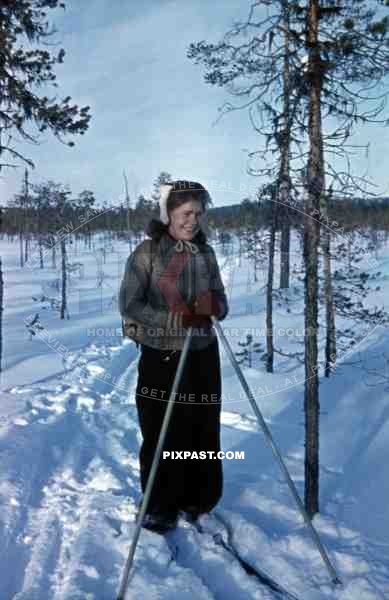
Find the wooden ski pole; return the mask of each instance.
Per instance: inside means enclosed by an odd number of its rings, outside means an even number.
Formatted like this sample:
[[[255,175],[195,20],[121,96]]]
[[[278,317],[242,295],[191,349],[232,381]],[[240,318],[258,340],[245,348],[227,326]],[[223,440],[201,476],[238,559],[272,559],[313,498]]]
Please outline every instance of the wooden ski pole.
[[[142,525],[143,520],[147,507],[155,477],[168,427],[174,404],[174,397],[177,391],[182,375],[190,345],[192,334],[192,327],[189,327],[186,336],[172,387],[160,432],[158,441],[144,494],[133,538],[125,565],[119,590],[117,600],[125,600],[126,589],[128,585],[130,572],[132,565]]]
[[[291,477],[279,450],[264,419],[251,390],[246,380],[221,326],[216,318],[212,316],[212,321],[221,340],[228,356],[233,366],[261,427],[265,435],[265,438],[282,470],[291,492],[307,526],[313,540],[325,564],[333,583],[338,584],[342,583],[329,559],[325,549],[316,530],[313,525],[309,516],[299,495],[296,487]]]

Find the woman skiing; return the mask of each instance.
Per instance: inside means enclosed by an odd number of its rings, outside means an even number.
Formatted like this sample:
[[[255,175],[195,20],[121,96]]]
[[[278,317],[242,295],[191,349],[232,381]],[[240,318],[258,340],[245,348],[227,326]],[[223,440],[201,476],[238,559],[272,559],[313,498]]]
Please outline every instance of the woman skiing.
[[[136,403],[140,427],[143,439],[139,454],[141,489],[144,494],[163,419],[188,327],[192,326],[192,338],[162,451],[170,452],[169,458],[160,458],[143,526],[161,533],[176,525],[179,511],[186,511],[193,518],[212,509],[221,497],[223,484],[222,465],[217,453],[220,448],[221,381],[218,343],[210,316],[223,320],[228,311],[226,295],[213,249],[206,242],[204,215],[211,201],[208,191],[199,183],[180,180],[160,187],[160,219],[151,221],[147,229],[150,238],[140,243],[128,258],[119,294],[119,308],[123,321],[124,334],[136,340],[141,346],[136,393]],[[185,451],[189,451],[191,458],[182,458]]]

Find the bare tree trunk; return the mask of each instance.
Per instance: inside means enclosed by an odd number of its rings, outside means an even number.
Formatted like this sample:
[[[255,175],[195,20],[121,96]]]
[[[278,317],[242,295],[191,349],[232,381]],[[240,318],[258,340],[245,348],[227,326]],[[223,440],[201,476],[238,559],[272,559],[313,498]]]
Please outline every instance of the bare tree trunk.
[[[348,268],[350,272],[352,268],[353,249],[353,246],[354,236],[352,235],[353,236],[348,236],[348,243],[347,241],[348,247]]]
[[[54,242],[52,249],[52,267],[55,271],[56,267],[56,245]]]
[[[20,266],[23,267],[24,265],[24,260],[23,241],[23,234],[22,223],[20,226],[19,237],[20,255]],[[23,218],[22,216],[21,214],[21,218]]]
[[[266,371],[272,373],[274,368],[273,320],[272,316],[273,308],[274,260],[277,228],[280,222],[281,233],[280,252],[280,288],[289,288],[290,239],[290,228],[289,213],[287,204],[290,194],[290,133],[291,129],[290,116],[290,79],[289,56],[289,36],[290,24],[288,2],[284,0],[282,8],[285,35],[284,39],[283,97],[284,123],[283,130],[279,138],[279,145],[281,158],[279,178],[275,192],[275,200],[272,204],[272,215],[269,245],[269,255],[266,312],[266,345],[267,349],[266,356]]]
[[[332,369],[332,365],[336,360],[336,336],[335,313],[335,306],[333,296],[330,249],[331,251],[331,241],[330,230],[327,226],[322,226],[321,231],[322,240],[321,245],[323,253],[324,289],[326,313],[326,334],[325,357],[325,376],[329,377]],[[321,210],[324,216],[324,221],[326,221],[327,209],[327,201],[322,205]]]
[[[67,283],[66,260],[66,243],[64,238],[61,238],[60,245],[61,249],[62,267],[62,294],[60,316],[61,319],[64,319],[67,311],[67,300],[66,289]]]
[[[42,236],[39,232],[39,249],[40,265],[40,269],[42,269],[44,268],[43,255],[43,247],[42,240]]]
[[[278,205],[276,202],[272,202],[272,214],[269,244],[269,257],[267,282],[266,305],[266,372],[273,373],[274,354],[273,337],[273,296],[274,274],[274,262],[276,234],[277,225]]]
[[[39,247],[39,249],[40,269],[44,269],[43,250],[43,240],[44,238],[42,222],[42,211],[40,203],[39,203],[37,207],[37,231]]]
[[[127,220],[127,230],[128,236],[129,252],[131,255],[132,249],[132,240],[131,233],[130,212],[130,199],[128,191],[128,183],[126,175],[124,171],[123,170],[123,174],[125,183],[126,204]]]
[[[0,374],[2,371],[2,337],[3,331],[2,327],[3,319],[3,306],[4,290],[3,281],[2,264],[2,260],[0,256]]]
[[[28,177],[28,171],[29,170],[25,169],[25,189],[24,194],[25,192],[24,205],[24,216],[23,214],[24,222],[24,226],[23,226],[25,233],[25,251],[24,262],[27,263],[28,261],[29,239],[29,229],[30,229],[26,213],[28,209],[29,201],[28,203],[29,198]]]
[[[287,206],[284,205],[280,207],[281,216],[281,234],[280,251],[281,255],[280,268],[280,288],[289,288],[289,275],[290,253],[290,233],[289,210]]]
[[[280,140],[281,157],[280,172],[280,183],[279,198],[280,202],[279,211],[281,236],[280,249],[280,288],[289,288],[290,243],[290,227],[289,208],[287,204],[290,194],[290,139],[291,133],[290,110],[290,89],[289,40],[290,20],[289,16],[288,1],[284,0],[282,8],[285,36],[284,34],[284,54],[283,77],[283,102],[284,128]]]
[[[26,234],[25,241],[25,251],[24,260],[26,264],[28,261],[28,257],[29,243],[28,234]]]
[[[317,371],[318,347],[317,340],[318,318],[318,249],[320,241],[320,223],[314,215],[319,214],[320,196],[323,190],[323,147],[321,117],[321,98],[322,80],[320,54],[318,43],[319,15],[319,0],[309,0],[308,9],[307,38],[308,56],[308,74],[310,86],[309,97],[309,152],[307,182],[307,192],[305,196],[304,233],[305,289],[305,393],[304,399],[305,417],[305,504],[308,514],[312,516],[319,511],[319,384]]]

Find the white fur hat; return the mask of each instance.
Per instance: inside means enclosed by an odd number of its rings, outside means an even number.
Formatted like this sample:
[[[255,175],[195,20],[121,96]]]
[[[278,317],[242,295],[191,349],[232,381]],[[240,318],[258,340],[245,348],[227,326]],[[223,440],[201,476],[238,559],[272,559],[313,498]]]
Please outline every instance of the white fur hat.
[[[160,219],[166,226],[169,222],[169,219],[167,209],[167,199],[171,190],[175,186],[172,184],[160,184],[160,197],[159,201],[160,209]]]
[[[169,223],[169,218],[167,208],[167,200],[171,191],[175,187],[175,183],[164,183],[166,184],[161,184],[159,188],[160,194],[159,204],[160,208],[160,221],[166,225],[170,224]],[[203,215],[200,219],[198,224],[201,230],[208,236],[210,232],[207,222],[205,210]],[[208,192],[206,192],[208,196],[209,202],[211,205],[211,200]],[[190,184],[188,189],[192,189]]]

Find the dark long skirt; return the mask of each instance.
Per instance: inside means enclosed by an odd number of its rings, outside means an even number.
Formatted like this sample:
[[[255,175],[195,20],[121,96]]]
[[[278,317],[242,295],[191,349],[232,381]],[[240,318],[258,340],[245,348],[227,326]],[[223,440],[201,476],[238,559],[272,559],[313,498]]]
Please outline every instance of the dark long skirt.
[[[221,376],[218,343],[216,338],[209,346],[201,350],[189,351],[182,379],[177,394],[164,444],[163,451],[214,451],[213,456],[202,459],[165,458],[161,456],[147,511],[176,511],[189,505],[196,506],[201,510],[209,511],[216,505],[222,495],[223,479],[221,459],[216,454],[220,449]],[[144,492],[149,474],[169,396],[178,364],[180,353],[156,350],[146,346],[142,346],[138,369],[138,380],[136,394],[136,400],[139,422],[143,438],[139,456],[142,493]]]

